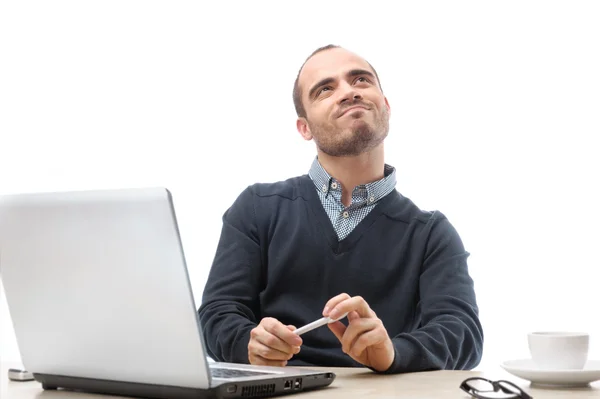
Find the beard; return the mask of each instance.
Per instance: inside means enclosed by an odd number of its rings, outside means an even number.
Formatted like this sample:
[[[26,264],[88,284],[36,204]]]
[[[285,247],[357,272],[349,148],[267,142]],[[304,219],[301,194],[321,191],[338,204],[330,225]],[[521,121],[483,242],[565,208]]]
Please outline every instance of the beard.
[[[354,118],[350,127],[342,128],[338,128],[329,123],[320,124],[308,122],[310,128],[317,147],[324,153],[331,156],[340,157],[345,157],[356,156],[369,151],[381,144],[387,136],[389,131],[389,111],[384,107],[376,119],[371,124],[360,117],[349,116]],[[363,111],[366,112],[374,112],[372,111]]]

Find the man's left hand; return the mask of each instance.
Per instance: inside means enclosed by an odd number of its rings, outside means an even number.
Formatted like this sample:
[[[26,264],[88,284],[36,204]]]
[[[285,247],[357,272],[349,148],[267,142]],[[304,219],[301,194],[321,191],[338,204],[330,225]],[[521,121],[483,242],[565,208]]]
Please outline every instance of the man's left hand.
[[[361,296],[352,297],[344,293],[333,298],[328,301],[323,311],[323,316],[334,319],[348,312],[347,318],[349,322],[347,327],[339,321],[327,325],[342,344],[342,351],[358,362],[381,372],[386,371],[394,361],[395,353],[393,344],[382,322]]]

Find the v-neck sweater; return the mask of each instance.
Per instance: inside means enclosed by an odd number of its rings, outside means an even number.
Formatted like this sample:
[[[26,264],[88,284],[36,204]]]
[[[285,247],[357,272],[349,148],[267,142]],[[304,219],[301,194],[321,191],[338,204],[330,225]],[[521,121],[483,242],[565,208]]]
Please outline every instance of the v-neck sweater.
[[[320,318],[326,301],[341,293],[363,297],[382,322],[395,347],[395,358],[387,373],[448,369],[470,369],[479,364],[482,355],[483,331],[479,319],[473,280],[469,275],[467,262],[468,254],[455,228],[440,211],[423,211],[395,189],[379,201],[377,206],[343,239],[339,240],[308,174],[275,183],[258,183],[246,188],[224,214],[221,235],[205,287],[199,312],[199,319],[208,354],[219,362],[248,363],[248,345],[251,330],[265,317],[272,317],[287,325],[302,326]],[[301,351],[289,361],[288,365],[344,367],[363,366],[342,351],[340,342],[326,326],[304,333]]]

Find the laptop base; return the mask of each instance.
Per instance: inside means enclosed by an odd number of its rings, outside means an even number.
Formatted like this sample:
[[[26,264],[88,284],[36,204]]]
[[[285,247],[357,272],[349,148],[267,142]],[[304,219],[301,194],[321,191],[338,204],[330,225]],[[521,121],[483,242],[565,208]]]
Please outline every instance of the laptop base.
[[[53,390],[62,389],[81,392],[156,399],[198,399],[213,398],[217,399],[234,398],[259,398],[283,395],[325,387],[331,384],[335,378],[335,373],[325,372],[311,375],[295,376],[278,376],[271,379],[266,379],[258,381],[239,381],[225,382],[215,387],[208,389],[191,388],[107,380],[34,373],[35,380],[41,383],[44,390]]]

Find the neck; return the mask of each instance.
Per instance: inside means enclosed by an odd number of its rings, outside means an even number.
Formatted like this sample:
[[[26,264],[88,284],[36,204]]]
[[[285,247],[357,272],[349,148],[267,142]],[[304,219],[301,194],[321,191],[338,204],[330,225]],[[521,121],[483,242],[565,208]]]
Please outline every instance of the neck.
[[[342,201],[345,206],[349,206],[351,202],[351,195],[353,190],[356,186],[370,183],[384,178],[384,157],[383,142],[379,146],[368,152],[356,156],[346,157],[337,157],[328,155],[318,150],[318,158],[322,166],[328,173],[342,184]]]

